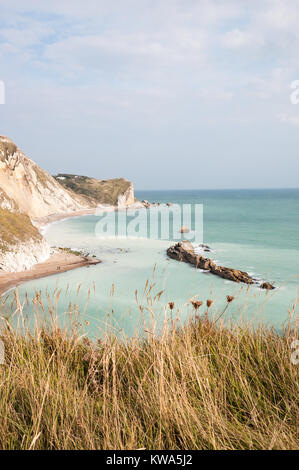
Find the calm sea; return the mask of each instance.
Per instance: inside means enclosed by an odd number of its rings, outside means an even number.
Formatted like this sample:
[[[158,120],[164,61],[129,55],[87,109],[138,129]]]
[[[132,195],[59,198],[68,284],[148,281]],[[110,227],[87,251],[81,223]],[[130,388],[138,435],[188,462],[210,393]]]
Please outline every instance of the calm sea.
[[[211,315],[217,315],[225,307],[226,295],[234,295],[236,299],[227,311],[226,320],[239,321],[243,319],[266,323],[280,329],[298,297],[299,276],[299,189],[274,190],[238,190],[200,191],[196,190],[176,191],[136,191],[137,199],[146,199],[152,202],[170,202],[180,204],[204,204],[204,242],[210,245],[213,251],[210,255],[219,264],[244,270],[256,277],[274,282],[278,289],[268,293],[255,287],[241,286],[195,269],[188,265],[167,259],[165,250],[172,243],[160,240],[100,238],[96,236],[96,225],[101,218],[97,215],[70,219],[50,225],[44,234],[52,245],[76,248],[97,256],[103,261],[99,266],[81,269],[25,284],[19,288],[19,297],[24,300],[27,293],[29,304],[24,306],[29,315],[33,315],[31,301],[36,291],[41,291],[44,298],[60,289],[59,314],[61,318],[68,315],[68,310],[81,311],[81,319],[89,334],[94,335],[107,321],[115,326],[115,331],[130,335],[143,333],[144,323],[154,318],[159,326],[164,318],[164,307],[170,301],[175,302],[174,316],[178,309],[182,320],[192,313],[190,298],[201,300],[210,299],[214,301]],[[144,308],[141,315],[136,299]],[[13,295],[11,291],[9,302]]]

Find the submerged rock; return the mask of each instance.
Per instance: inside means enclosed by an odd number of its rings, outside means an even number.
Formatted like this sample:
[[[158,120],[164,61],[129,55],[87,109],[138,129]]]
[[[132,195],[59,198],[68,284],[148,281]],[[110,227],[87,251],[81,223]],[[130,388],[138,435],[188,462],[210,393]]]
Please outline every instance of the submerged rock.
[[[263,289],[270,290],[274,290],[275,288],[271,283],[267,282],[263,282],[262,284],[261,282],[260,288]]]

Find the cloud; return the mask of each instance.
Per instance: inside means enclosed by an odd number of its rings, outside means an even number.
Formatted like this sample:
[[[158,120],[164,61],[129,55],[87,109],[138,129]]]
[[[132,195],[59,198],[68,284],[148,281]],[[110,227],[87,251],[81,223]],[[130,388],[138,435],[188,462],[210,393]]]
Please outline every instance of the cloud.
[[[116,0],[110,3],[103,0],[55,0],[48,2],[36,0],[0,0],[1,11],[0,30],[0,79],[6,83],[6,105],[1,107],[3,133],[14,135],[16,127],[19,134],[33,134],[32,128],[44,135],[50,134],[52,139],[72,146],[72,137],[78,130],[95,142],[97,148],[106,148],[108,158],[110,146],[114,146],[116,154],[122,154],[126,145],[117,147],[116,134],[132,146],[139,140],[137,155],[143,154],[144,149],[153,149],[161,159],[173,144],[173,152],[179,151],[185,155],[198,147],[202,153],[222,155],[223,146],[231,141],[232,156],[245,129],[252,135],[244,137],[244,147],[259,139],[261,149],[266,133],[259,137],[259,129],[268,129],[272,137],[277,115],[280,121],[298,127],[296,116],[285,111],[290,102],[290,83],[299,78],[299,29],[299,3],[292,0],[262,0],[258,1],[238,0],[187,0]],[[276,127],[292,133],[291,126],[280,126],[276,120]],[[222,148],[215,136],[223,131]],[[73,146],[74,158],[82,157]],[[206,148],[201,149],[201,141],[206,141]]]
[[[299,114],[297,115],[292,115],[284,113],[278,115],[278,118],[280,122],[289,124],[296,127],[299,127]]]
[[[223,36],[222,43],[224,47],[231,48],[250,47],[254,45],[258,45],[260,41],[255,37],[254,39],[250,33],[242,31],[238,29],[234,29],[234,30],[228,32]]]

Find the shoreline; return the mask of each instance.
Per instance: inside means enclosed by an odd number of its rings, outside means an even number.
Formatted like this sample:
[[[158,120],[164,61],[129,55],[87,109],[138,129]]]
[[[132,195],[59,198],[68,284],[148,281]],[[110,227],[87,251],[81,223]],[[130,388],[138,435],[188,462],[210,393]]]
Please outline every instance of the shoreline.
[[[77,211],[69,213],[55,214],[48,216],[36,219],[32,219],[32,222],[37,229],[43,234],[43,232],[47,226],[52,224],[56,222],[58,222],[69,219],[70,218],[78,217],[90,215],[95,215],[98,209],[96,208],[91,208],[93,209],[88,209],[80,211]]]
[[[50,258],[46,261],[35,265],[32,269],[20,272],[16,272],[8,273],[10,272],[0,273],[0,297],[12,289],[18,287],[19,285],[29,281],[60,274],[66,272],[82,267],[90,267],[98,264],[102,262],[95,258],[86,257],[81,255],[76,255],[72,253],[60,252],[56,252],[50,256]]]
[[[36,264],[29,270],[18,272],[0,272],[0,298],[6,293],[11,290],[26,282],[70,271],[82,267],[87,267],[99,264],[101,261],[95,258],[91,258],[64,252],[55,252],[44,262]],[[45,217],[37,219],[33,219],[32,222],[42,235],[44,236],[47,227],[54,223],[72,218],[100,214],[104,212],[110,212],[120,210],[132,210],[145,209],[144,204],[137,202],[127,207],[120,207],[109,205],[100,205],[95,208],[86,209],[81,211],[77,211],[69,213],[55,214]]]
[[[123,206],[101,205],[97,206],[97,207],[74,212],[57,214],[50,215],[45,217],[32,219],[32,223],[34,224],[37,229],[43,233],[46,227],[54,223],[73,218],[91,215],[99,215],[103,213],[108,212],[127,210],[135,210],[146,209],[146,207],[139,201],[129,206]]]

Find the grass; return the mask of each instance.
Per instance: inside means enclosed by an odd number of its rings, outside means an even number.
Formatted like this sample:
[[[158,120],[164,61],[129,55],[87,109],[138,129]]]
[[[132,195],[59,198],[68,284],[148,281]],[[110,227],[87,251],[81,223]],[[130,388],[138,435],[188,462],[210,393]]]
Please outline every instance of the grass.
[[[104,204],[117,205],[119,195],[123,195],[130,186],[130,182],[122,178],[111,179],[107,180],[99,180],[83,176],[64,174],[58,174],[55,178],[61,185],[70,190],[71,190],[80,195],[86,197],[91,204],[97,204],[99,203]]]
[[[22,213],[14,213],[7,209],[0,208],[0,232],[1,236],[0,241],[0,252],[3,251],[4,252],[11,249],[11,247],[21,242],[25,242],[31,239],[36,240],[41,240],[42,237],[36,227],[33,226],[29,217]]]
[[[74,250],[68,247],[58,247],[59,251],[64,252],[68,254],[72,254],[79,257],[83,256],[88,257],[88,254],[84,254],[84,252],[80,250]]]
[[[5,364],[0,367],[0,449],[272,449],[298,449],[298,367],[291,363],[291,344],[298,330],[290,324],[281,334],[262,326],[254,329],[247,325],[225,327],[220,321],[216,322],[198,314],[205,306],[194,304],[194,315],[187,324],[181,325],[175,321],[166,321],[161,335],[156,335],[153,330],[143,339],[134,338],[122,341],[110,334],[95,342],[88,340],[74,323],[73,330],[58,325],[55,311],[60,298],[58,293],[55,302],[41,308],[47,313],[47,321],[37,322],[34,329],[30,329],[22,314],[22,306],[16,296],[17,307],[21,328],[14,327],[8,320],[2,330],[2,337],[5,347]],[[41,304],[40,294],[36,293],[35,303]],[[168,313],[174,306],[170,303],[167,308]]]

